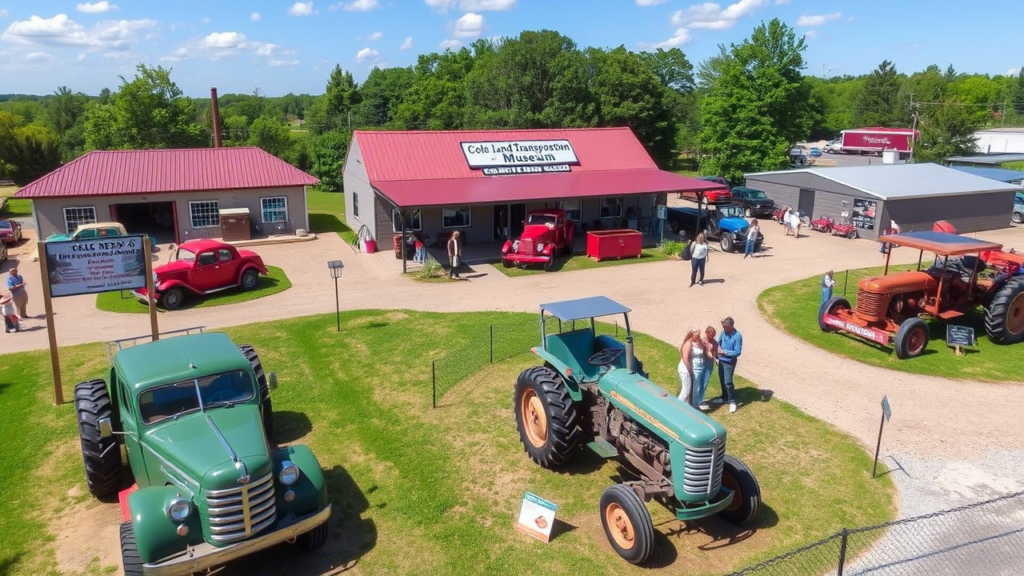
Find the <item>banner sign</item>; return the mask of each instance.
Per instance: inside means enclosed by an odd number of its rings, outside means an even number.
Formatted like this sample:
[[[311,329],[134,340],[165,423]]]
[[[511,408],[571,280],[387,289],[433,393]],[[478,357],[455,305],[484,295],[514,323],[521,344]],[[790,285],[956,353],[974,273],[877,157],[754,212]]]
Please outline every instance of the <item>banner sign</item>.
[[[44,242],[45,247],[50,289],[53,297],[57,297],[96,293],[119,290],[143,288],[147,286],[144,242],[148,242],[148,237],[140,235],[114,237],[100,240],[96,239],[61,242]]]
[[[497,167],[561,165],[566,167],[558,171],[568,171],[568,165],[580,164],[569,140],[518,140],[516,141],[498,141],[462,142],[461,146],[470,168],[476,169]]]
[[[526,492],[524,496],[516,527],[518,531],[538,539],[546,543],[550,541],[550,536],[553,526],[557,509],[557,505],[530,492]]]
[[[830,314],[823,314],[822,321],[827,325],[848,332],[883,345],[889,345],[889,336],[886,332],[868,327],[863,327],[853,323],[845,321],[838,317]]]
[[[491,176],[496,175],[532,174],[541,173],[548,173],[571,172],[571,167],[567,164],[562,164],[558,165],[528,166],[492,167],[486,167],[482,169],[483,174]]]
[[[873,231],[875,223],[876,209],[877,205],[875,201],[860,198],[856,198],[854,201],[852,222],[856,227]]]

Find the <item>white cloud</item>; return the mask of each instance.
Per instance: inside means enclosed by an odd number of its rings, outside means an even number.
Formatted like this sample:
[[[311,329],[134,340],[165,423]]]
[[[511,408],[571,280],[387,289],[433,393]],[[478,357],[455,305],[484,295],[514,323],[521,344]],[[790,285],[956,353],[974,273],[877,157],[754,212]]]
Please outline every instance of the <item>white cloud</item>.
[[[661,4],[668,0],[636,0],[636,6],[653,6]]]
[[[277,60],[276,55],[280,46],[276,44],[250,40],[241,32],[230,31],[211,33],[197,41],[191,41],[180,47],[171,54],[160,58],[161,61],[172,62],[197,58],[204,58],[210,60],[219,60],[234,57],[244,53],[249,53],[257,57],[268,59],[268,63]],[[291,50],[283,50],[282,54],[288,56],[294,56],[295,52]]]
[[[79,62],[85,61],[87,57],[87,53],[81,53],[76,57],[76,61]]]
[[[399,47],[400,50],[408,50],[413,48],[413,37],[407,37]]]
[[[1019,75],[1021,68],[1012,68],[1007,70],[1006,75],[1009,76],[1015,76]]]
[[[270,66],[275,67],[280,67],[297,66],[300,62],[299,60],[271,59],[266,63]]]
[[[56,46],[84,46],[100,49],[127,50],[140,31],[153,28],[158,24],[155,20],[147,19],[98,22],[90,31],[64,14],[58,14],[49,19],[32,16],[27,20],[13,22],[2,35],[0,39],[14,43],[33,45]]]
[[[809,30],[804,33],[804,37],[810,39],[816,38],[818,36],[818,32],[815,30]]]
[[[678,28],[675,32],[672,37],[664,41],[652,44],[642,44],[642,47],[654,49],[661,48],[671,48],[683,45],[689,42],[691,38],[690,37],[689,30],[685,28]]]
[[[7,17],[8,15],[8,13],[6,9],[0,9],[0,17]]]
[[[292,16],[311,16],[314,12],[314,2],[296,2],[288,9],[287,13]]]
[[[380,55],[378,50],[366,47],[358,51],[356,58],[357,62],[375,61],[379,60]]]
[[[804,27],[811,27],[820,26],[832,21],[836,20],[842,17],[842,12],[835,12],[835,13],[816,15],[804,15],[800,16],[797,22],[797,26]]]
[[[378,0],[354,0],[353,2],[345,3],[338,3],[331,6],[331,9],[337,9],[337,7],[342,7],[348,11],[368,12],[376,9],[380,7]]]
[[[444,49],[456,49],[462,46],[462,42],[458,40],[452,39],[446,39],[439,44],[439,48]]]
[[[478,37],[482,34],[485,27],[484,16],[474,13],[467,13],[450,25],[453,35],[458,38],[474,38]]]
[[[678,27],[693,29],[704,29],[719,30],[731,28],[740,19],[750,16],[759,8],[768,4],[770,0],[740,0],[722,9],[719,4],[709,2],[692,6],[684,10],[676,11],[671,17],[671,23]]]
[[[208,24],[211,22],[210,18],[206,17],[205,17],[200,20],[201,25],[202,24]]]
[[[468,12],[491,11],[505,11],[517,7],[517,0],[425,0],[426,5],[438,12],[444,13],[451,9],[457,9]]]
[[[113,10],[118,10],[118,6],[104,0],[91,3],[87,2],[76,4],[76,11],[82,13],[93,14],[104,13]]]
[[[774,4],[777,5],[789,5],[791,2],[791,0],[774,0]]]
[[[40,62],[47,62],[53,60],[53,56],[47,53],[43,52],[34,52],[27,54],[24,58],[26,61],[39,63]]]
[[[215,32],[208,35],[200,41],[199,47],[203,49],[226,49],[237,48],[243,45],[246,39],[245,35],[239,32]]]
[[[272,43],[268,43],[260,45],[256,48],[256,54],[259,56],[270,56],[274,51],[277,47],[277,45]]]
[[[259,13],[257,12],[253,12],[250,16],[250,20],[255,22],[256,21],[260,21],[261,17]]]
[[[373,41],[377,41],[381,39],[383,37],[383,33],[379,31],[373,33],[368,36],[369,40]]]

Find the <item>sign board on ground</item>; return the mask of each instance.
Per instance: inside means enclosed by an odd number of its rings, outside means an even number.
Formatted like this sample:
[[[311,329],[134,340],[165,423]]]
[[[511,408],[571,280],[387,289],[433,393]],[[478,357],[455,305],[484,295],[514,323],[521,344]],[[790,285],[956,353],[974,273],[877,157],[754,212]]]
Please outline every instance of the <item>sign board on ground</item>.
[[[547,543],[550,539],[550,535],[554,524],[557,505],[527,491],[523,498],[521,508],[516,525],[516,529],[521,532]]]
[[[883,396],[881,404],[883,410],[883,414],[886,420],[887,421],[891,419],[891,407],[887,398],[887,396]]]
[[[462,142],[461,146],[470,168],[475,169],[505,167],[538,167],[548,165],[560,165],[557,171],[564,172],[569,171],[568,165],[580,163],[569,140],[517,140],[515,141],[494,141]],[[541,170],[520,173],[543,172]]]
[[[145,235],[59,242],[48,242],[44,243],[49,286],[53,297],[68,296],[147,287],[146,273],[145,244],[148,240]]]
[[[963,346],[976,346],[975,332],[973,327],[949,324],[947,327],[946,341],[948,347]]]

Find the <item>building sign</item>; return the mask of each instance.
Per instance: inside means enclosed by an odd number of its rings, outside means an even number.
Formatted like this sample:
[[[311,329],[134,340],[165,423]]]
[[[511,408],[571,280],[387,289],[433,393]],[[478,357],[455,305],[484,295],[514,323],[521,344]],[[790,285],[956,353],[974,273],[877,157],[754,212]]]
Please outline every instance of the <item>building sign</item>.
[[[490,175],[554,172],[569,172],[569,165],[580,164],[569,140],[517,140],[515,141],[496,141],[462,142],[461,146],[470,168],[477,169],[484,169],[484,173]],[[516,172],[498,171],[488,171],[489,168],[508,168],[510,167],[530,167],[539,169]],[[558,168],[544,170],[544,166]]]
[[[852,222],[856,227],[869,230],[874,230],[876,211],[876,202],[874,201],[861,198],[856,198],[854,201]]]
[[[491,176],[498,175],[532,174],[545,173],[571,172],[571,167],[567,164],[560,164],[556,165],[530,166],[487,167],[482,169],[483,174]]]
[[[524,496],[516,525],[516,530],[545,542],[549,542],[557,510],[557,505],[530,492],[526,492]]]
[[[59,242],[45,242],[45,248],[50,288],[53,297],[67,296],[142,288],[147,286],[144,242],[149,240],[144,236],[122,236],[100,239]]]

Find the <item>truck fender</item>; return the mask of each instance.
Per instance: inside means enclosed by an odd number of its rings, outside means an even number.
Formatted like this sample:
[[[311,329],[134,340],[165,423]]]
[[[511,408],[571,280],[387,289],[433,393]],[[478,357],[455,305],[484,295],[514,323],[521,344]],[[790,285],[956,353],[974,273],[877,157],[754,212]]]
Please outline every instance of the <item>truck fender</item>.
[[[321,510],[328,504],[326,485],[321,466],[312,451],[306,445],[293,445],[281,449],[273,453],[272,457],[275,479],[279,473],[282,461],[290,461],[298,467],[301,473],[298,481],[290,487],[284,488],[278,481],[277,500],[278,518],[284,518],[289,515],[300,516]],[[290,490],[296,495],[290,502],[285,500],[285,493]]]
[[[183,537],[177,534],[178,524],[168,517],[167,510],[172,500],[179,497],[191,500],[192,494],[177,487],[168,485],[141,488],[128,495],[128,504],[140,557],[144,563],[151,563],[183,550],[186,546],[202,543],[204,539],[200,519],[200,512],[194,499],[192,512],[185,522],[189,529],[187,536]]]
[[[179,280],[169,280],[159,283],[156,289],[159,294],[173,288],[178,287],[190,293],[199,294],[196,290],[186,283]]]
[[[572,374],[570,367],[546,351],[539,347],[535,347],[530,350],[548,364],[561,376],[567,387],[571,398],[575,401],[582,401],[582,394],[577,382]]]
[[[506,240],[502,247],[501,251],[502,255],[508,254],[511,251],[512,247],[512,242],[508,240]]]

